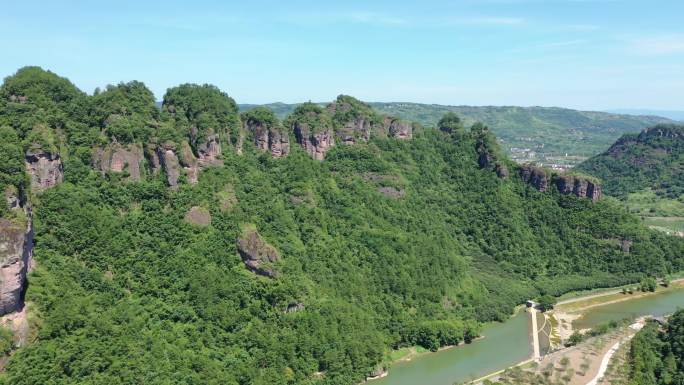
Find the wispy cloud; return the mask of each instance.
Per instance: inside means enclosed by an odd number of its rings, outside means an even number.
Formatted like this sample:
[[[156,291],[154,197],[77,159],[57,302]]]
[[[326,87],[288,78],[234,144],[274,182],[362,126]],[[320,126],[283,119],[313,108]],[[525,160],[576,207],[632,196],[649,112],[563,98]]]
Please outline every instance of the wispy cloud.
[[[568,30],[566,31],[586,32],[595,31],[599,29],[600,29],[600,27],[596,25],[586,24],[569,24],[561,27],[561,29]]]
[[[373,12],[355,12],[344,15],[343,19],[347,19],[347,21],[358,23],[372,24],[393,25],[402,25],[407,23],[407,20],[403,18],[394,16],[381,14]]]
[[[655,36],[638,38],[631,41],[629,48],[631,52],[643,55],[662,55],[684,53],[684,34],[669,34],[665,35]]]
[[[465,25],[506,25],[510,26],[515,25],[519,25],[525,23],[525,19],[517,17],[510,17],[488,16],[476,16],[474,17],[462,17],[452,18],[447,21],[447,23]]]

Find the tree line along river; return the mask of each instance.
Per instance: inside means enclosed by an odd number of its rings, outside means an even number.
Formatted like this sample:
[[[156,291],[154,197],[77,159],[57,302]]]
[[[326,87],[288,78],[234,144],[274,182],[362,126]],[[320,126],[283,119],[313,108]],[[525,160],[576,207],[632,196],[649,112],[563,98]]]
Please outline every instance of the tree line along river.
[[[371,381],[373,385],[450,385],[475,379],[517,364],[531,357],[532,351],[529,314],[525,312],[519,312],[504,323],[492,323],[485,326],[482,333],[483,338],[469,344],[419,356],[410,361],[397,363],[391,366],[387,377]],[[660,316],[669,314],[684,306],[684,288],[653,295],[596,307],[586,310],[583,317],[574,321],[573,325],[575,329],[591,328],[599,324],[613,320],[619,320],[647,315]]]

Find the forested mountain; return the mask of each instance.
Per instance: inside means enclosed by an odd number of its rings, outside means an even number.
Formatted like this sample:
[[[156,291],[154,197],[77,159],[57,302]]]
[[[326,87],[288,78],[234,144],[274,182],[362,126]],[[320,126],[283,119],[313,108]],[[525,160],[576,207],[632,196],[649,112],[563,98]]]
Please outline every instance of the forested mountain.
[[[679,310],[669,318],[665,326],[655,322],[650,322],[632,339],[629,356],[630,360],[630,384],[637,385],[657,385],[680,384],[684,383],[684,310]]]
[[[623,197],[628,194],[647,189],[652,189],[659,195],[672,198],[676,198],[684,193],[684,126],[678,125],[656,125],[637,134],[625,134],[605,152],[591,158],[579,165],[578,169],[601,178],[605,184],[604,190],[607,194]]]
[[[0,283],[0,313],[26,312],[27,332],[14,334],[21,347],[12,346],[9,331],[0,328],[0,350],[12,353],[0,375],[0,384],[356,384],[383,364],[389,349],[416,344],[431,349],[476,337],[481,322],[506,319],[516,304],[540,295],[637,281],[644,276],[659,276],[684,268],[684,241],[649,230],[611,199],[601,199],[601,187],[595,179],[577,174],[560,174],[510,161],[486,124],[467,125],[455,114],[444,115],[435,128],[424,128],[401,118],[383,115],[359,100],[344,95],[325,106],[305,102],[284,120],[265,107],[240,114],[234,100],[214,86],[185,84],[168,90],[160,110],[143,82],[113,85],[90,97],[65,79],[36,67],[26,67],[6,79],[0,89],[0,181],[7,200],[0,221],[2,276],[14,278]]]
[[[435,127],[440,118],[446,113],[453,112],[461,116],[467,126],[480,121],[490,127],[494,133],[502,142],[502,148],[515,160],[520,162],[535,161],[541,164],[571,166],[588,157],[603,151],[623,134],[637,132],[659,123],[673,123],[665,118],[654,116],[638,116],[600,112],[580,111],[562,108],[546,107],[482,106],[452,106],[412,103],[369,103],[373,108],[382,113],[392,114],[405,119],[417,122],[426,127]],[[273,103],[266,106],[274,111],[281,118],[287,115],[295,108],[296,104]],[[240,105],[241,110],[251,109],[256,105]]]

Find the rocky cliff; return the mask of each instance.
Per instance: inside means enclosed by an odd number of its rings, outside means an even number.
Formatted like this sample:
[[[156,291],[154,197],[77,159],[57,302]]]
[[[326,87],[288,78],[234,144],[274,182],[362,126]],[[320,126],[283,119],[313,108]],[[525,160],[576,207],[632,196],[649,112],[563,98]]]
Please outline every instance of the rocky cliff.
[[[258,150],[271,153],[274,158],[279,158],[287,156],[290,151],[290,140],[288,134],[273,113],[269,109],[259,107],[246,113],[242,117],[244,131],[252,137],[255,146]]]
[[[520,175],[523,181],[529,184],[542,193],[548,189],[549,177],[546,172],[543,168],[530,165],[525,165],[520,168]]]
[[[211,166],[215,166],[222,165],[223,161],[220,159],[221,153],[221,146],[219,140],[219,136],[216,134],[211,134],[205,140],[198,144],[197,148],[198,156],[198,164],[204,167]]]
[[[298,107],[288,119],[287,126],[291,128],[294,133],[297,143],[316,160],[323,160],[327,152],[335,145],[335,141],[332,120],[329,114],[319,106],[313,103],[304,103]]]
[[[237,240],[237,249],[244,263],[249,270],[257,274],[273,278],[278,275],[273,266],[273,263],[279,261],[281,257],[275,248],[263,240],[257,231],[253,226],[245,226]]]
[[[112,172],[117,173],[128,172],[130,180],[137,181],[141,180],[144,161],[145,159],[141,145],[131,144],[125,146],[118,144],[116,141],[104,148],[97,148],[94,152],[94,157],[93,162],[95,168],[103,173]]]
[[[331,115],[335,126],[335,133],[338,140],[344,144],[353,144],[362,141],[367,141],[370,139],[372,132],[381,129],[381,120],[379,115],[367,104],[355,98],[345,95],[339,95],[335,101],[331,103],[326,107],[326,111]]]
[[[63,166],[59,154],[43,150],[42,148],[34,146],[27,151],[25,156],[26,170],[30,177],[32,191],[39,192],[54,186],[62,182],[63,178]]]
[[[601,196],[601,187],[599,183],[593,179],[586,177],[574,175],[564,175],[552,174],[543,168],[530,165],[525,165],[520,168],[520,175],[522,180],[541,192],[547,191],[550,184],[555,185],[560,193],[566,195],[572,194],[581,198],[588,198],[595,202],[599,200]]]
[[[578,197],[583,198],[588,198],[595,202],[601,197],[601,186],[595,181],[584,177],[569,175],[562,175],[555,177],[554,181],[558,189],[561,194],[573,194]]]
[[[413,128],[412,123],[396,118],[388,116],[384,118],[384,125],[389,136],[399,139],[412,139],[412,134]]]
[[[0,316],[19,310],[23,304],[23,294],[25,286],[26,278],[31,261],[33,242],[33,232],[30,208],[15,207],[11,209],[19,214],[13,219],[0,218]]]

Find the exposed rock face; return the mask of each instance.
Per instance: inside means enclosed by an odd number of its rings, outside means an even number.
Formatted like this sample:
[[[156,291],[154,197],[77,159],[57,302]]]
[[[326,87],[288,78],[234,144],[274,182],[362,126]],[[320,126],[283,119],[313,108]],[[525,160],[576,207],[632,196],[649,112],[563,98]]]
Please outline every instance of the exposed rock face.
[[[192,224],[203,227],[210,225],[211,221],[211,216],[209,212],[206,208],[198,206],[194,206],[188,210],[184,218],[185,221]]]
[[[33,237],[33,231],[31,219],[31,215],[30,210],[26,213],[27,221],[16,220],[12,221],[4,218],[0,218],[0,316],[19,310],[23,304],[23,300],[22,296],[25,287],[26,277],[32,257]]]
[[[520,175],[523,181],[531,185],[536,189],[541,192],[547,191],[548,185],[548,177],[545,170],[539,167],[528,165],[521,167],[520,171]]]
[[[277,272],[273,268],[272,264],[280,260],[280,255],[274,247],[265,242],[254,228],[248,227],[243,229],[242,233],[237,240],[237,249],[244,263],[249,270],[257,274],[273,278],[277,276]]]
[[[294,131],[297,142],[302,146],[307,153],[317,160],[324,160],[326,152],[335,145],[334,136],[331,127],[317,132],[312,132],[307,123],[295,122],[294,125]]]
[[[495,166],[495,171],[498,177],[502,179],[506,179],[509,175],[509,170],[504,164],[498,163]]]
[[[161,165],[165,171],[167,177],[167,181],[169,185],[173,188],[177,188],[178,184],[178,180],[180,176],[180,171],[181,167],[177,155],[176,157],[175,148],[172,144],[166,144],[158,149],[158,155]]]
[[[290,143],[289,136],[281,129],[273,127],[269,127],[261,122],[255,121],[247,121],[245,125],[246,130],[253,133],[254,139],[254,143],[257,149],[263,151],[267,151],[271,153],[272,157],[279,158],[287,156],[290,151]]]
[[[103,173],[110,172],[120,173],[125,170],[128,171],[131,180],[136,181],[140,181],[142,174],[142,165],[144,161],[144,156],[142,148],[139,145],[131,144],[127,146],[122,146],[114,142],[109,148],[96,150],[94,158],[95,167]]]
[[[391,137],[404,140],[412,138],[412,124],[409,122],[401,120],[397,118],[389,117],[384,118],[384,125],[387,129],[387,131]]]
[[[199,172],[199,162],[194,155],[190,146],[186,141],[181,146],[181,153],[179,159],[180,163],[184,170],[190,184],[195,184],[198,182]]]
[[[561,194],[573,194],[578,197],[583,198],[588,198],[595,202],[601,197],[601,189],[600,185],[585,178],[569,175],[563,175],[565,176],[560,176],[555,179],[555,183],[558,189]]]
[[[292,313],[304,310],[305,309],[305,305],[301,302],[295,302],[297,303],[292,303],[288,304],[287,308],[285,309],[285,313]]]
[[[347,122],[345,125],[336,131],[337,137],[345,144],[355,144],[357,141],[357,139],[364,141],[368,141],[370,139],[371,127],[370,121],[362,117],[359,117],[352,121]]]
[[[221,148],[218,135],[214,134],[207,137],[206,141],[198,145],[198,149],[197,147],[199,157],[198,160],[200,165],[204,166],[219,165],[223,164],[222,160],[218,158],[221,156]]]
[[[26,153],[25,157],[26,169],[30,177],[32,190],[39,192],[54,186],[63,181],[63,166],[59,154],[49,152],[45,151],[40,148],[31,148]]]

